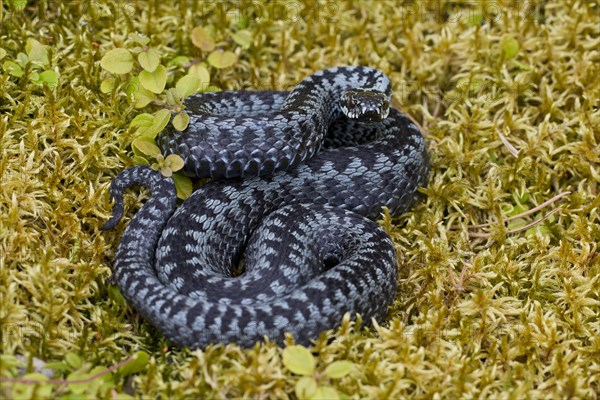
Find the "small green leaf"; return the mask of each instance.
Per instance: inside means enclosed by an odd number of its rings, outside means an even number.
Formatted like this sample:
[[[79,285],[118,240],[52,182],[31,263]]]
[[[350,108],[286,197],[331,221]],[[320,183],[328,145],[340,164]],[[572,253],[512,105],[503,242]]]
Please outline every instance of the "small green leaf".
[[[252,43],[252,34],[250,31],[246,30],[241,30],[232,34],[231,36],[234,41],[244,49],[248,49]]]
[[[135,117],[130,124],[131,127],[136,127],[138,128],[136,132],[138,136],[154,141],[154,139],[167,125],[171,116],[171,111],[162,108],[153,115],[147,114],[142,114]]]
[[[179,79],[176,84],[176,88],[181,96],[184,98],[189,96],[197,92],[199,88],[200,84],[200,79],[196,76],[192,74],[188,74]]]
[[[147,352],[142,351],[138,351],[134,356],[133,360],[119,368],[118,371],[122,376],[126,376],[143,371],[146,367],[150,358]]]
[[[144,93],[140,93],[136,96],[135,100],[134,107],[138,108],[142,108],[146,106],[155,99],[154,94],[148,91],[148,92],[152,94],[150,95]]]
[[[52,70],[46,70],[41,73],[40,72],[39,79],[38,78],[39,83],[46,83],[49,87],[53,88],[57,86],[58,86],[58,76],[56,72]]]
[[[36,83],[42,83],[39,81],[40,75],[36,70],[35,72],[35,70],[31,72],[29,78],[30,76],[30,81]]]
[[[174,66],[178,67],[182,66],[186,64],[190,61],[189,57],[183,56],[177,56],[168,62],[167,66]]]
[[[172,177],[173,173],[172,169],[170,167],[166,166],[162,166],[160,170],[162,175],[167,178]]]
[[[27,54],[20,52],[17,55],[16,60],[18,64],[22,67],[25,67],[29,61]]]
[[[315,394],[317,390],[317,383],[314,377],[310,376],[304,376],[299,379],[295,386],[295,393],[298,399],[305,399],[309,398]]]
[[[192,34],[191,39],[193,44],[197,47],[204,51],[209,52],[215,49],[215,42],[207,31],[203,27],[198,26],[192,30]]]
[[[183,200],[187,199],[191,195],[193,191],[193,186],[192,182],[190,178],[180,173],[172,175],[173,180],[175,184],[177,193],[177,197]]]
[[[539,234],[543,236],[548,236],[551,232],[546,225],[539,225],[541,226],[537,226],[527,229],[524,236],[528,237],[533,236],[537,234]]]
[[[467,20],[467,26],[471,27],[472,26],[477,26],[481,25],[483,18],[482,14],[474,13],[469,13]]]
[[[149,161],[145,158],[142,156],[138,155],[134,155],[134,156],[132,159],[134,165],[148,165],[149,163]]]
[[[521,204],[517,204],[511,208],[507,208],[504,210],[507,216],[511,217],[520,214],[529,210],[529,206]]]
[[[40,65],[45,65],[49,63],[47,47],[36,40],[31,38],[27,40],[25,48],[29,59],[32,63],[36,63]]]
[[[200,91],[205,92],[218,92],[222,90],[218,87],[213,85],[209,85],[205,87],[200,88],[203,89]]]
[[[238,28],[243,29],[247,28],[249,25],[249,21],[247,16],[245,14],[247,13],[238,13],[235,18],[236,20],[237,18],[237,24],[236,24]]]
[[[516,197],[515,197],[520,204],[524,204],[528,202],[529,198],[529,193],[525,191],[524,191],[521,193],[520,194],[518,190],[515,194]]]
[[[32,380],[40,382],[34,386],[29,384],[30,387],[34,387],[35,398],[48,398],[52,392],[54,386],[50,384],[44,384],[49,378],[43,374],[39,373],[29,373],[22,376],[21,378],[27,380]],[[14,397],[19,397],[18,395]]]
[[[135,108],[143,108],[145,107],[154,100],[155,100],[155,98],[154,93],[150,96],[146,94],[140,94],[137,98],[134,105]]]
[[[154,114],[154,122],[152,128],[152,130],[156,132],[154,136],[162,131],[167,125],[168,124],[171,117],[171,111],[167,109],[161,109]]]
[[[165,87],[167,79],[167,72],[165,66],[159,65],[153,72],[149,72],[145,70],[141,71],[139,75],[139,80],[143,87],[148,90],[152,92],[157,94],[162,93]]]
[[[209,71],[206,66],[207,65],[201,64],[196,64],[189,68],[188,74],[196,76],[199,80],[200,82],[199,87],[203,88],[207,86],[210,82],[210,75]]]
[[[322,387],[318,387],[316,391],[310,398],[310,399],[319,400],[335,400],[339,399],[339,396],[337,392],[333,387],[328,386],[324,386]]]
[[[129,125],[132,128],[146,128],[151,127],[154,121],[154,116],[148,113],[142,113],[133,118]]]
[[[44,369],[48,369],[58,373],[62,375],[63,373],[71,370],[71,368],[66,362],[62,361],[53,361],[55,362],[50,362],[44,365]]]
[[[116,48],[111,50],[105,54],[102,58],[100,62],[101,67],[106,70],[112,73],[117,74],[125,74],[131,71],[133,67],[133,57],[131,53],[126,49],[120,48]]]
[[[144,51],[138,54],[138,61],[144,70],[150,72],[154,72],[160,63],[160,54],[155,48],[151,48],[146,51]]]
[[[80,395],[84,393],[88,387],[88,383],[86,382],[84,383],[69,383],[68,386],[69,389],[73,394]],[[73,372],[67,376],[67,381],[76,381],[90,377],[89,373],[88,373]]]
[[[210,53],[207,60],[213,67],[221,69],[229,67],[235,64],[237,60],[237,56],[233,52],[229,51],[224,51],[219,49]]]
[[[165,159],[164,164],[170,168],[174,172],[178,171],[182,169],[184,165],[184,161],[182,157],[176,154],[169,154]]]
[[[501,44],[503,49],[504,55],[506,59],[511,59],[515,57],[518,53],[519,49],[519,43],[514,37],[510,36],[504,36],[501,40]]]
[[[516,219],[509,221],[507,225],[507,229],[509,230],[518,229],[524,227],[526,224],[527,226],[527,221],[525,219],[521,218],[516,218]]]
[[[190,118],[188,114],[184,112],[179,112],[173,119],[173,126],[176,130],[180,131],[184,131],[188,126]]]
[[[127,301],[124,297],[121,292],[117,287],[112,285],[108,285],[107,288],[109,298],[114,302],[120,307],[123,309],[128,309],[128,305]],[[132,158],[135,160],[136,158],[137,157]]]
[[[80,356],[75,353],[71,352],[70,352],[65,355],[65,360],[67,363],[69,365],[75,370],[80,368],[83,365],[83,361]]]
[[[137,138],[132,142],[132,146],[134,147],[142,153],[148,156],[155,157],[161,153],[160,149],[155,143],[154,139],[150,139],[142,136]]]
[[[10,76],[18,77],[22,77],[23,75],[23,71],[21,67],[16,63],[12,61],[5,61],[2,66],[4,71],[8,72]]]
[[[51,384],[39,384],[36,388],[35,392],[36,396],[34,397],[43,399],[44,398],[51,398],[51,395],[54,389],[55,385]]]
[[[114,86],[115,80],[111,78],[107,78],[101,82],[100,89],[102,93],[107,94],[111,92]]]
[[[0,371],[4,373],[7,371],[11,371],[14,370],[14,367],[21,366],[26,366],[25,362],[12,355],[0,354]]]
[[[133,77],[127,85],[126,92],[128,95],[133,97],[134,105],[135,107],[140,108],[144,107],[156,98],[155,94],[144,88],[137,77]]]
[[[354,368],[354,364],[348,361],[335,361],[326,367],[324,374],[330,378],[335,379],[342,378],[350,373]]]
[[[285,348],[282,354],[283,364],[292,372],[299,375],[311,375],[315,369],[315,362],[314,358],[308,349],[299,345],[295,345]]]
[[[179,106],[183,98],[178,89],[176,88],[170,88],[165,92],[166,96],[165,101],[167,105],[176,107]]]
[[[129,37],[134,41],[142,46],[146,46],[150,41],[150,39],[146,36],[142,34],[136,33],[133,34]]]
[[[2,48],[0,48],[0,60],[1,60],[5,57],[7,53],[6,50],[5,50]]]
[[[85,393],[90,394],[95,394],[104,382],[109,382],[112,378],[110,374],[107,374],[100,377],[83,382],[77,383],[69,383],[68,386],[69,390],[74,394],[81,395]],[[107,370],[102,366],[97,366],[88,372],[84,373],[75,372],[70,374],[67,378],[67,380],[72,381],[80,380],[84,379],[88,379]]]

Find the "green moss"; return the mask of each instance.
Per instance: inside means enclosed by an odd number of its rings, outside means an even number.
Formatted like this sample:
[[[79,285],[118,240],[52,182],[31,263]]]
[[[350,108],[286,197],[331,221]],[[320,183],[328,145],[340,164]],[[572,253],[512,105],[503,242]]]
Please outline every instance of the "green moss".
[[[107,278],[121,232],[98,231],[110,214],[107,188],[113,176],[132,164],[130,120],[139,113],[120,89],[104,94],[99,86],[109,76],[100,66],[100,58],[135,33],[147,35],[165,58],[200,55],[190,39],[193,28],[202,24],[219,45],[229,44],[230,32],[247,28],[253,39],[249,49],[236,48],[237,62],[230,68],[211,71],[211,84],[228,89],[286,89],[316,70],[340,64],[359,64],[381,69],[393,79],[396,103],[426,129],[433,170],[425,200],[397,221],[383,216],[382,223],[394,240],[400,258],[400,292],[387,320],[370,329],[346,322],[336,331],[323,333],[312,349],[320,371],[335,361],[346,360],[356,365],[352,373],[330,382],[337,392],[367,398],[429,397],[450,398],[597,398],[600,390],[600,196],[600,105],[599,9],[594,2],[549,0],[536,2],[373,2],[283,1],[199,2],[34,2],[20,11],[21,1],[4,1],[0,34],[0,377],[0,393],[5,397],[51,397],[81,394],[88,397],[133,393],[140,397],[292,397],[298,378],[283,365],[281,351],[273,344],[259,344],[245,351],[235,346],[213,346],[203,351],[175,348],[128,306]],[[151,356],[141,372],[129,376],[116,370],[90,386],[30,385],[5,381],[20,375],[19,364],[32,373],[40,359],[56,371],[55,378],[66,379],[99,372],[142,350]],[[570,192],[549,207],[507,223],[506,218],[535,207],[562,192]],[[146,195],[132,193],[126,197],[130,216]],[[509,234],[559,207],[558,213],[519,233]],[[36,40],[50,49],[47,63],[36,44]],[[40,73],[53,70],[59,78],[54,88],[51,74]]]

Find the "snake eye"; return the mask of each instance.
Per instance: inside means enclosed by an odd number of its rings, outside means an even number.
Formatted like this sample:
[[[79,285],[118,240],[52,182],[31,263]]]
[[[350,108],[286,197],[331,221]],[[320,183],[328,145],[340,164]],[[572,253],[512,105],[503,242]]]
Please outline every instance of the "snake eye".
[[[340,101],[340,107],[342,111],[348,118],[363,122],[378,122],[383,120],[389,115],[389,101],[386,95],[382,92],[370,91],[362,89],[348,89],[341,94]]]

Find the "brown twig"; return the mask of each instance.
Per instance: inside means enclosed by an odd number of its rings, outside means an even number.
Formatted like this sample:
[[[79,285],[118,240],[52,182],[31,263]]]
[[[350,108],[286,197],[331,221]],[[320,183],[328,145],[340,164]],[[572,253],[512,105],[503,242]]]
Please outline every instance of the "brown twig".
[[[571,192],[567,191],[559,194],[550,199],[543,203],[531,209],[510,217],[503,220],[503,223],[511,221],[515,219],[522,218],[534,213],[544,208],[558,200],[563,197],[570,194]],[[492,225],[492,223],[483,223],[485,224],[471,225],[466,227],[469,229],[476,229],[481,228],[488,227]],[[458,229],[458,227],[453,227],[454,229]]]
[[[496,132],[498,133],[498,135],[505,146],[509,151],[515,158],[518,157],[519,152],[506,138],[501,132]]]
[[[559,206],[548,213],[544,216],[520,228],[516,228],[507,232],[508,235],[512,234],[519,233],[528,229],[544,221],[557,212],[562,208]],[[488,238],[492,236],[492,233],[476,232],[468,232],[469,237],[478,238]]]
[[[436,105],[434,111],[432,115],[433,118],[437,118],[438,115],[441,108],[441,101],[438,100],[436,103]]]

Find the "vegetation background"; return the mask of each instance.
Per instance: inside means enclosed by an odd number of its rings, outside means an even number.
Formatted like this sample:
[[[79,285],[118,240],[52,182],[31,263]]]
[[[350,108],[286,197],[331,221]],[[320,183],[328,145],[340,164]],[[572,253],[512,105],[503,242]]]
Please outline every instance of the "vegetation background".
[[[0,4],[0,392],[4,398],[250,397],[487,398],[597,398],[600,390],[600,150],[600,8],[595,1],[298,1],[50,1],[2,0]],[[232,345],[196,350],[175,348],[124,302],[117,289],[109,284],[110,268],[122,229],[106,233],[98,229],[111,215],[107,189],[112,177],[135,162],[156,162],[165,171],[177,172],[145,146],[131,148],[132,140],[160,125],[161,109],[176,110],[180,100],[172,89],[185,75],[196,75],[178,86],[181,91],[228,89],[286,89],[317,70],[344,64],[366,65],[386,72],[395,84],[395,104],[422,125],[432,158],[432,173],[425,200],[401,218],[380,220],[397,247],[400,266],[399,294],[387,320],[369,329],[346,322],[337,330],[324,333],[309,350],[289,345],[288,352],[266,342],[245,350]],[[126,59],[102,65],[101,60],[115,48],[129,49],[132,67]],[[148,193],[127,195],[130,216]],[[159,71],[156,58],[167,74],[162,85],[162,72],[142,78],[143,70]]]

